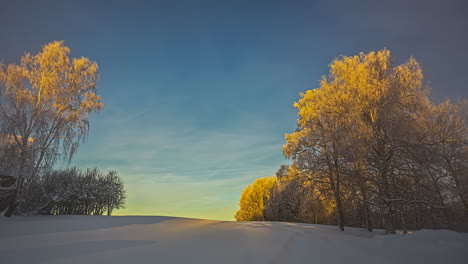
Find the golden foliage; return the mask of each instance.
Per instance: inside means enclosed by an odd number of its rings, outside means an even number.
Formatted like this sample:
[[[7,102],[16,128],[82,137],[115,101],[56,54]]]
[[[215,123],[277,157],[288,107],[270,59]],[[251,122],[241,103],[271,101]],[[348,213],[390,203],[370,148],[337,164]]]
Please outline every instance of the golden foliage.
[[[381,126],[383,122],[387,122],[395,109],[403,109],[411,115],[417,108],[426,107],[429,101],[427,95],[428,91],[422,84],[423,76],[421,68],[414,58],[410,58],[405,64],[395,66],[389,50],[384,50],[367,54],[361,53],[357,56],[349,57],[344,56],[334,60],[330,67],[329,75],[323,77],[320,88],[308,90],[294,106],[299,110],[298,127],[297,131],[291,134],[285,134],[286,143],[283,148],[283,152],[286,157],[291,158],[299,154],[299,150],[309,146],[316,134],[320,134],[320,141],[332,141],[340,143],[334,147],[340,147],[342,152],[346,152],[346,148],[368,139],[375,130],[375,126]],[[390,118],[398,118],[394,116]]]
[[[370,231],[377,218],[377,224],[391,233],[398,227],[405,229],[408,222],[424,225],[420,217],[424,214],[433,216],[435,211],[440,214],[440,224],[450,222],[457,218],[462,204],[464,213],[468,214],[467,167],[468,102],[463,101],[454,106],[449,101],[434,106],[428,99],[429,89],[423,85],[423,74],[420,66],[414,58],[409,58],[405,63],[397,65],[387,49],[349,57],[343,56],[332,61],[328,76],[323,76],[319,88],[306,91],[294,105],[298,110],[297,130],[285,135],[286,143],[283,147],[283,154],[292,160],[292,165],[283,165],[277,173],[278,181],[274,188],[247,187],[241,195],[240,208],[235,219],[242,220],[303,221],[317,223],[336,223],[343,231],[345,224],[354,225],[358,222]],[[449,209],[457,213],[451,215],[439,209]]]
[[[84,57],[71,59],[69,55],[70,49],[64,45],[62,41],[56,41],[43,46],[41,51],[36,55],[26,54],[22,57],[20,65],[0,65],[0,96],[1,132],[15,137],[19,148],[25,151],[25,144],[21,138],[35,137],[36,170],[46,159],[50,165],[54,161],[60,147],[63,153],[72,156],[79,143],[87,134],[89,125],[88,120],[89,114],[100,111],[103,106],[101,99],[96,93],[96,82],[98,78],[98,67],[96,63]]]
[[[285,135],[286,143],[283,148],[283,154],[288,158],[292,158],[295,165],[309,175],[314,186],[333,197],[338,215],[338,225],[343,229],[344,210],[342,204],[346,196],[343,184],[349,176],[349,170],[361,160],[367,159],[370,153],[380,161],[368,163],[379,166],[372,171],[377,171],[382,182],[387,183],[389,158],[393,155],[394,144],[406,144],[403,142],[413,142],[419,114],[429,107],[428,91],[422,84],[423,78],[422,69],[413,57],[401,65],[396,65],[388,50],[384,50],[350,57],[344,56],[334,60],[330,66],[329,75],[322,78],[319,88],[301,93],[301,99],[293,105],[299,110],[296,132]],[[388,186],[383,186],[384,197],[388,197]]]
[[[265,203],[270,199],[271,195],[271,189],[276,186],[277,182],[276,176],[270,176],[257,179],[250,185],[245,188],[242,193],[240,198],[239,205],[240,209],[236,212],[235,217],[237,221],[265,221],[264,215]]]

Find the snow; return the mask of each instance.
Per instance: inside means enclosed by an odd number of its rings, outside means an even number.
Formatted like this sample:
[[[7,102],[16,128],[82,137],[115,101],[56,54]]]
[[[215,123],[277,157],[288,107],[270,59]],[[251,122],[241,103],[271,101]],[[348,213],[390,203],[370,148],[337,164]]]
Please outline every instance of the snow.
[[[429,230],[415,231],[410,234],[386,235],[380,230],[370,233],[362,229],[348,228],[343,233],[336,227],[319,225],[269,222],[235,222],[166,217],[134,216],[36,216],[32,217],[0,218],[0,263],[191,263],[344,263],[348,264],[393,263],[429,264],[436,263],[465,263],[468,258],[468,234],[444,230]]]

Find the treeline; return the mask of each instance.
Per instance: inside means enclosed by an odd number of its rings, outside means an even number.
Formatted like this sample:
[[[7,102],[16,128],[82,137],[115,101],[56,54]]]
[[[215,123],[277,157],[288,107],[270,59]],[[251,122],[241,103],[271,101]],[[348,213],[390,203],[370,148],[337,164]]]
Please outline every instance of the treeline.
[[[306,92],[294,106],[299,110],[297,128],[294,133],[286,135],[286,143],[283,148],[283,154],[292,161],[290,166],[283,165],[275,176],[258,179],[242,193],[236,218],[241,221],[250,220],[289,221],[325,224],[335,224],[343,230],[344,226],[365,227],[370,231],[374,228],[384,228],[390,233],[395,233],[395,229],[450,228],[463,216],[468,214],[468,127],[467,102],[463,101],[453,104],[447,101],[437,105],[428,100],[429,89],[423,85],[423,75],[420,66],[414,58],[397,66],[388,49],[352,57],[341,57],[330,64],[330,73],[322,79],[320,87]]]
[[[112,211],[124,207],[125,197],[124,183],[114,170],[105,174],[96,168],[90,169],[84,171],[75,167],[63,170],[53,170],[36,180],[31,182],[27,186],[27,191],[24,197],[25,200],[21,203],[18,209],[18,213],[27,215],[32,214],[61,215],[100,215],[104,214],[111,215]]]

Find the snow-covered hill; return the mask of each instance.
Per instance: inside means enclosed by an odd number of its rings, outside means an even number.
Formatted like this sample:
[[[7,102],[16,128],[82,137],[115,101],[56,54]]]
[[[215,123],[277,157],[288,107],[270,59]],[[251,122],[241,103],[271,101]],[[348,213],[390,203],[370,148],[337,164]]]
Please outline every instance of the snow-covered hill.
[[[429,230],[418,231],[405,235],[382,235],[381,230],[370,234],[361,229],[347,228],[344,233],[335,227],[318,225],[264,222],[230,222],[164,217],[126,216],[38,216],[29,218],[17,217],[9,219],[0,218],[0,263],[201,263],[344,263],[348,264],[389,263],[467,263],[468,255],[468,235],[444,230],[435,231]]]

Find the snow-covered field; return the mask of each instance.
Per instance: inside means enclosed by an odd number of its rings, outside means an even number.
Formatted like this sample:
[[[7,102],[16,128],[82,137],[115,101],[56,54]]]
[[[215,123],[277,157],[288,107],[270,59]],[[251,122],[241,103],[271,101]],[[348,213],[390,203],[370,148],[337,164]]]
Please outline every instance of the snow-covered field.
[[[16,217],[9,219],[0,218],[0,263],[191,263],[344,263],[348,264],[391,263],[464,263],[468,263],[468,234],[442,230],[437,231],[429,230],[418,231],[405,235],[382,235],[381,231],[369,233],[361,229],[348,228],[344,233],[334,227],[318,225],[264,222],[228,222],[166,217],[124,216],[37,216],[35,217]]]

